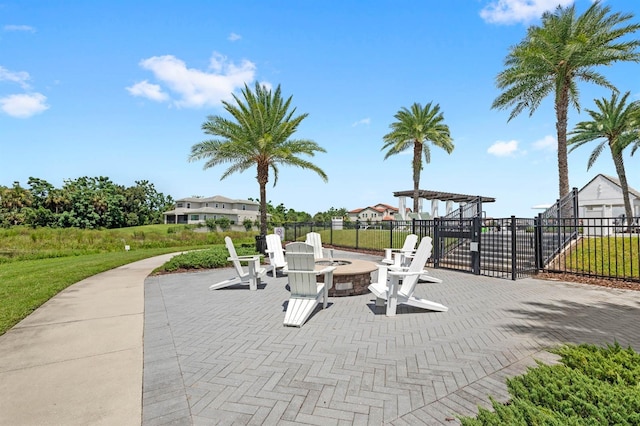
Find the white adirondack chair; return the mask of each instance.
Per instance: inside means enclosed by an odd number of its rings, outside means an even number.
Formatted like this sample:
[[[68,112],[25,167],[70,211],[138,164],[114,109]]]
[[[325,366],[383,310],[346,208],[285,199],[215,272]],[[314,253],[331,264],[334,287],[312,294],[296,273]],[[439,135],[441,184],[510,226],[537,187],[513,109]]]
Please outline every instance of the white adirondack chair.
[[[382,263],[390,265],[401,266],[406,266],[410,261],[410,257],[415,251],[415,247],[418,241],[418,236],[414,234],[407,235],[403,244],[402,248],[398,249],[392,248],[385,248],[385,256],[382,261]]]
[[[314,248],[310,245],[299,241],[286,245],[286,258],[288,266],[288,275],[291,294],[286,309],[284,321],[285,326],[301,327],[321,300],[323,309],[327,307],[328,291],[333,286],[333,272],[337,267],[329,266],[316,271]],[[320,274],[324,274],[324,282],[319,284],[315,278]]]
[[[215,290],[237,284],[244,283],[249,285],[250,290],[257,290],[257,288],[260,283],[261,277],[265,275],[267,269],[260,266],[260,255],[238,256],[230,236],[225,237],[225,244],[229,254],[227,260],[232,261],[236,275],[228,279],[212,285],[208,288],[211,290]],[[245,262],[248,264],[247,271],[244,271],[241,263]]]
[[[284,249],[283,251],[280,235],[276,234],[267,234],[266,237],[266,244],[267,246],[266,253],[268,256],[271,269],[274,278],[277,274],[277,270],[281,270],[283,274],[287,272],[287,263],[285,259]]]
[[[306,238],[305,243],[311,245],[314,250],[314,256],[316,260],[325,258],[321,241],[321,235],[315,232],[311,232],[306,234]],[[333,258],[333,249],[327,249],[328,254],[328,258]]]
[[[439,303],[419,298],[413,296],[414,291],[419,278],[424,272],[424,267],[431,253],[432,247],[432,239],[429,237],[424,237],[421,241],[409,267],[397,269],[384,265],[379,265],[378,270],[378,281],[369,285],[369,289],[376,297],[376,306],[382,306],[386,300],[386,316],[395,316],[397,304],[404,304],[424,309],[436,311],[448,311],[447,307]],[[402,285],[398,286],[401,279]]]

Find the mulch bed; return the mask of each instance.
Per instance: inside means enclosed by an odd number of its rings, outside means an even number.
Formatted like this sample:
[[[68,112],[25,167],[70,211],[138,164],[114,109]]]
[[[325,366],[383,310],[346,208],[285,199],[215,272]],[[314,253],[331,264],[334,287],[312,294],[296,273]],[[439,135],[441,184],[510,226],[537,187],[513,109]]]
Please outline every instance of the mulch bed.
[[[573,274],[563,273],[539,273],[533,276],[534,278],[553,281],[560,281],[594,285],[611,288],[630,290],[640,291],[640,283],[638,282],[591,277],[582,276]]]

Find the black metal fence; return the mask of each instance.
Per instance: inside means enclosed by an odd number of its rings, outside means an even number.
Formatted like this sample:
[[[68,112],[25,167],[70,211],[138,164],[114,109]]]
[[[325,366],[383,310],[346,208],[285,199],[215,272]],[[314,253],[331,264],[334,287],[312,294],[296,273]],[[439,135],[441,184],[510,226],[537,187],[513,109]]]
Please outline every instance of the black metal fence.
[[[619,218],[563,218],[551,215],[540,215],[535,219],[514,217],[484,220],[478,216],[472,217],[443,218],[431,220],[387,221],[377,223],[345,222],[338,226],[330,223],[298,223],[285,225],[285,240],[303,240],[308,232],[320,232],[323,243],[330,246],[382,253],[385,248],[400,248],[408,234],[414,233],[420,237],[429,236],[434,239],[434,248],[429,263],[431,267],[451,269],[472,273],[515,280],[539,272],[567,273],[596,277],[640,281],[640,218],[635,218],[632,227]],[[559,203],[558,212],[564,207]]]
[[[539,247],[541,252],[540,257],[544,262],[539,269],[549,272],[578,274],[591,277],[620,279],[640,282],[640,218],[634,218],[631,225],[621,218],[583,218],[577,220],[577,225],[571,220],[562,220],[552,223],[544,222],[538,227],[540,240]],[[546,248],[554,245],[555,241],[571,236],[570,244],[551,256],[552,249]]]

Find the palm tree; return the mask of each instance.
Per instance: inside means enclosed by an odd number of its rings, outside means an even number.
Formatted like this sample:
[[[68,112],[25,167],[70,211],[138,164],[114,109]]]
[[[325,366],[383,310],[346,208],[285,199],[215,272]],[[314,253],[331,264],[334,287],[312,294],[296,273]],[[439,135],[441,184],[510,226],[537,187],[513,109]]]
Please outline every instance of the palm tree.
[[[621,25],[633,18],[632,14],[610,13],[609,6],[603,7],[598,0],[592,4],[584,14],[576,16],[575,5],[565,8],[558,6],[554,13],[549,12],[543,13],[541,26],[530,26],[524,40],[511,48],[505,60],[506,69],[498,74],[496,82],[498,88],[504,90],[493,102],[492,109],[511,109],[510,120],[527,108],[532,115],[547,95],[553,93],[556,116],[556,125],[558,149],[559,194],[561,198],[569,192],[567,153],[567,116],[569,104],[580,110],[577,82],[581,81],[593,83],[616,91],[615,87],[602,75],[594,70],[596,66],[612,64],[619,61],[640,61],[640,54],[634,51],[640,44],[639,40],[619,40],[639,29],[639,24]]]
[[[571,146],[570,152],[585,144],[596,140],[603,139],[590,155],[587,166],[587,171],[592,166],[603,150],[605,143],[608,144],[622,190],[627,221],[630,227],[633,220],[633,213],[629,197],[629,192],[622,154],[623,150],[631,144],[639,141],[637,116],[640,110],[640,101],[635,101],[628,104],[626,102],[631,92],[626,92],[618,102],[618,94],[613,93],[610,100],[604,98],[594,100],[599,111],[586,110],[591,117],[591,121],[585,121],[577,123],[573,131],[568,134],[572,135],[567,144]]]
[[[422,159],[423,153],[426,164],[430,163],[430,148],[427,142],[431,142],[435,146],[443,149],[449,154],[453,151],[454,147],[449,128],[444,122],[444,118],[439,105],[432,106],[431,101],[424,108],[418,103],[414,103],[409,110],[404,106],[393,116],[397,121],[390,125],[391,132],[383,136],[384,143],[381,150],[387,150],[384,159],[409,149],[413,148],[412,166],[414,190],[413,201],[413,212],[419,212],[419,197],[420,175],[422,168]]]
[[[241,99],[233,93],[234,103],[223,101],[224,108],[233,118],[229,119],[219,116],[210,116],[202,126],[204,133],[218,137],[192,145],[189,161],[207,159],[204,170],[222,164],[230,164],[222,176],[221,180],[236,172],[243,172],[255,166],[260,190],[260,234],[265,235],[267,231],[267,216],[266,185],[269,180],[269,171],[272,170],[274,175],[274,187],[277,182],[280,164],[313,170],[326,182],[328,178],[324,171],[309,161],[300,158],[299,155],[314,156],[315,152],[327,152],[314,141],[305,139],[290,139],[300,123],[308,114],[294,116],[296,108],[290,110],[291,98],[282,99],[280,86],[273,92],[256,82],[254,92],[245,84]]]

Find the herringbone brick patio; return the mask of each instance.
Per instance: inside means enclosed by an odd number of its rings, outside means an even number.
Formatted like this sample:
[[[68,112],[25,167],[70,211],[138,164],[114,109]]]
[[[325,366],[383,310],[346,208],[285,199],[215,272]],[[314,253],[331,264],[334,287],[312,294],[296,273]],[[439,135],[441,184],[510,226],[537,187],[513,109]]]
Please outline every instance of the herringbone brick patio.
[[[640,313],[640,293],[577,284],[529,279],[511,281],[442,270],[430,270],[431,275],[444,279],[442,284],[418,283],[416,295],[448,305],[449,312],[440,313],[400,306],[396,318],[385,317],[383,308],[375,307],[372,295],[331,298],[327,310],[317,309],[301,329],[282,326],[288,294],[286,277],[266,277],[257,292],[243,285],[209,292],[208,286],[229,276],[229,271],[213,270],[200,272],[147,277],[145,285],[143,425],[286,424],[334,425],[411,424],[446,425],[459,424],[459,416],[475,415],[478,405],[488,407],[490,395],[500,401],[508,400],[505,379],[523,373],[538,360],[550,363],[556,359],[545,349],[564,343],[618,343],[640,349],[640,329],[636,326]],[[340,252],[335,257],[365,256]]]

